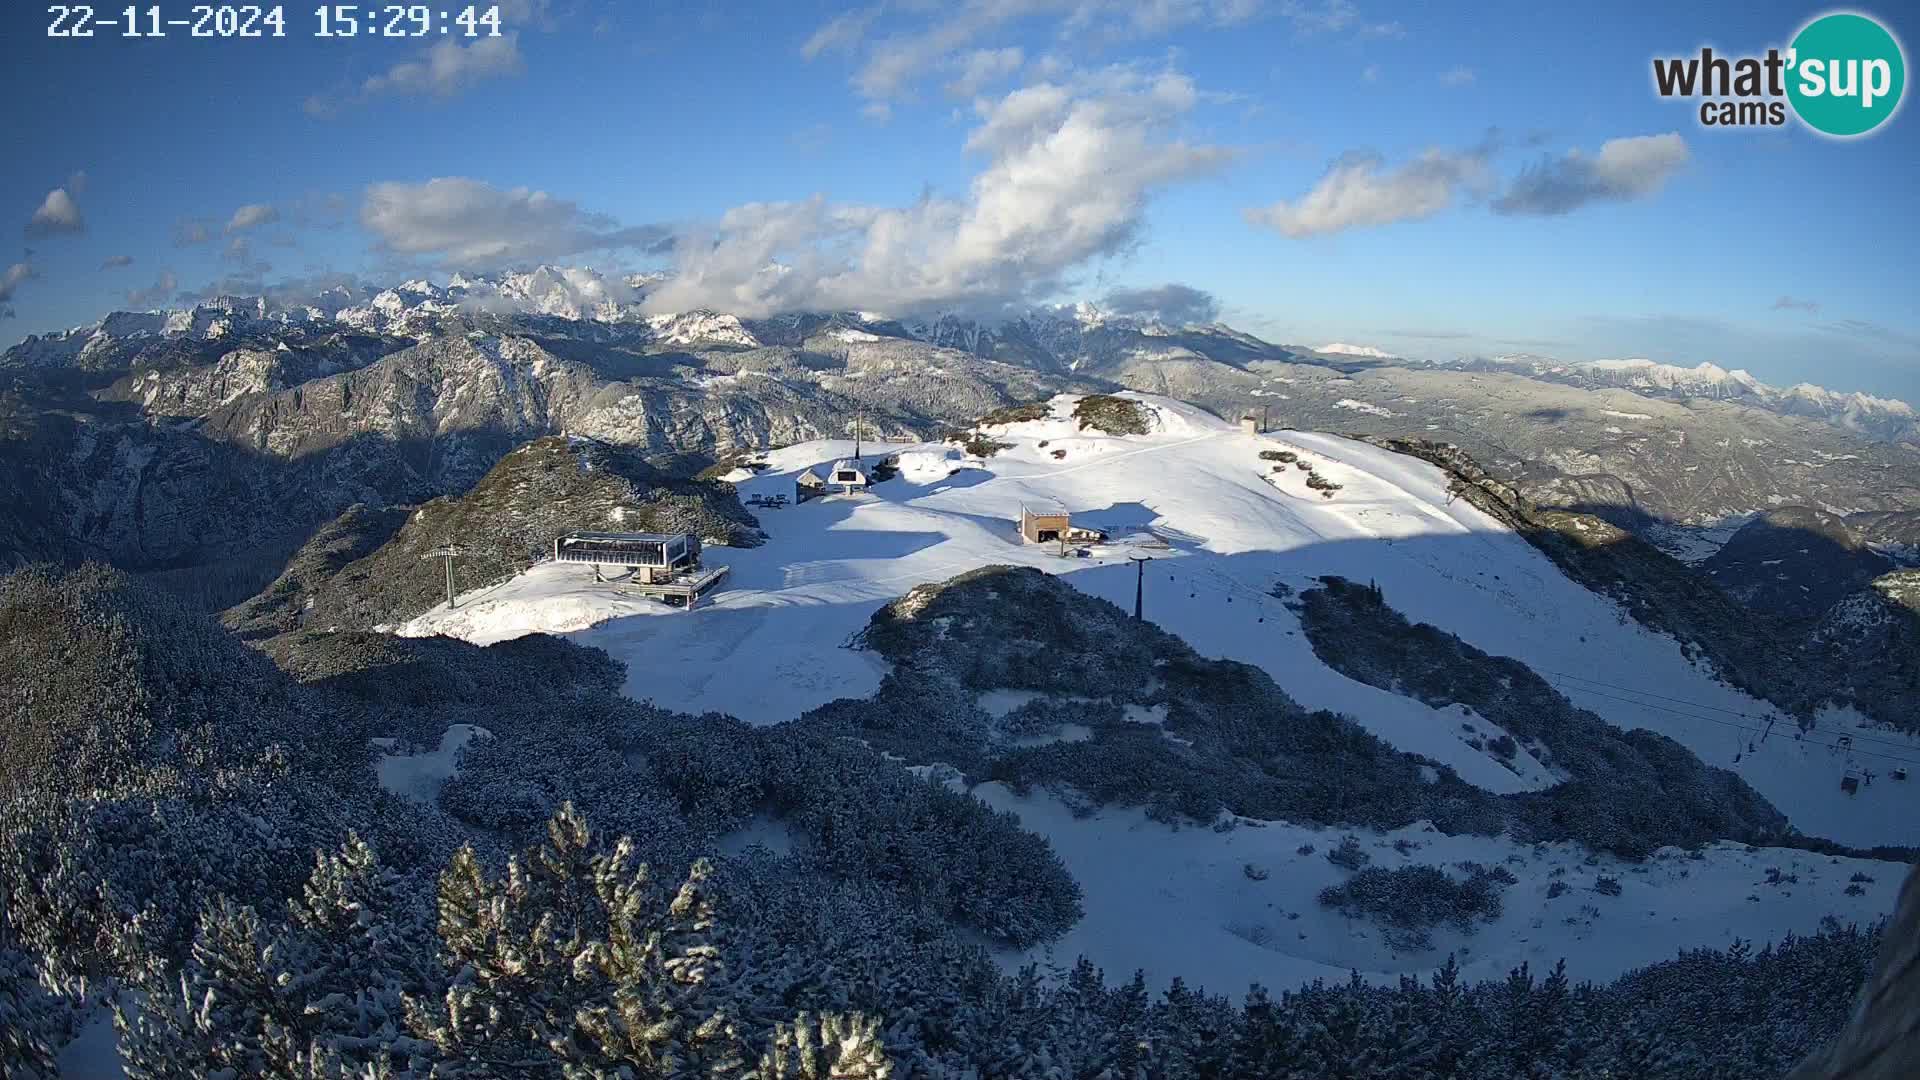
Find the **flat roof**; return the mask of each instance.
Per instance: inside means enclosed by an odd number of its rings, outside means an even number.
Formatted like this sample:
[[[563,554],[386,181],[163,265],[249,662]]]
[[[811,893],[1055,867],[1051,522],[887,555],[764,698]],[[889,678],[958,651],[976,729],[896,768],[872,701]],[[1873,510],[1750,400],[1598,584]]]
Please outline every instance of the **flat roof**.
[[[639,543],[657,542],[661,543],[684,538],[692,534],[683,532],[670,534],[650,533],[577,532],[563,534],[560,540],[561,544],[580,541],[590,542]]]

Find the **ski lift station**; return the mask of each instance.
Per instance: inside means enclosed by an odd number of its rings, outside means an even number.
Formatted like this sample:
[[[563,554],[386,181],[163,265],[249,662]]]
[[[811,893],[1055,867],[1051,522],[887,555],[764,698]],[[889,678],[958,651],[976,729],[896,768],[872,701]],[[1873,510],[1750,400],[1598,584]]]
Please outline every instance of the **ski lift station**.
[[[554,562],[592,565],[597,580],[601,580],[602,566],[621,567],[629,571],[628,579],[613,582],[625,590],[691,609],[699,597],[712,590],[727,575],[727,567],[701,568],[701,544],[695,533],[638,533],[574,532],[555,538],[553,552]]]
[[[829,473],[828,483],[840,486],[843,493],[850,494],[857,490],[866,490],[870,485],[869,477],[863,465],[858,460],[843,460],[835,462]]]
[[[1106,540],[1106,534],[1100,530],[1073,526],[1070,513],[1063,507],[1055,503],[1029,504],[1023,503],[1021,507],[1020,532],[1026,542],[1034,544],[1057,543],[1063,546],[1072,543],[1097,543]]]

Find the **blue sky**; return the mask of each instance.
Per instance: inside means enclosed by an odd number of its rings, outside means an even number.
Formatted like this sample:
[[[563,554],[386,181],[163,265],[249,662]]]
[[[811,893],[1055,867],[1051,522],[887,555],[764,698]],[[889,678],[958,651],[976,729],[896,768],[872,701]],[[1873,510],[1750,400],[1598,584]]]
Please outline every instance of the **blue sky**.
[[[1912,194],[1920,137],[1911,108],[1867,139],[1833,142],[1798,127],[1719,130],[1699,126],[1695,105],[1654,96],[1648,61],[1711,46],[1738,55],[1784,44],[1820,5],[1622,5],[1605,13],[1538,4],[1400,5],[1353,0],[925,1],[868,6],[642,4],[523,0],[502,5],[503,38],[316,39],[313,4],[289,5],[284,40],[128,40],[105,28],[90,39],[49,39],[39,5],[7,5],[0,87],[6,98],[0,206],[21,228],[17,255],[0,254],[0,335],[9,339],[212,291],[283,290],[342,276],[377,282],[545,262],[676,273],[652,303],[763,313],[789,307],[989,311],[1178,283],[1209,294],[1222,320],[1284,343],[1360,342],[1415,356],[1528,351],[1575,359],[1629,356],[1747,368],[1771,383],[1813,382],[1920,401],[1920,318],[1910,271],[1920,232]],[[1911,19],[1890,5],[1877,13],[1899,35]]]

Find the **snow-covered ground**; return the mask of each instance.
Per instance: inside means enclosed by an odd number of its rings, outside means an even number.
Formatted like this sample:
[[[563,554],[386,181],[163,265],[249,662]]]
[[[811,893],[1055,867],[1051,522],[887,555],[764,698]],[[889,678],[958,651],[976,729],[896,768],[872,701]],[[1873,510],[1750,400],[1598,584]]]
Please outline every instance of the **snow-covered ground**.
[[[493,737],[486,729],[475,725],[460,723],[450,725],[443,734],[438,749],[415,754],[396,754],[390,752],[375,763],[377,777],[382,787],[395,794],[429,804],[436,800],[443,785],[457,773],[460,752],[473,740]],[[381,749],[392,750],[391,740],[377,740]]]
[[[1805,739],[1771,707],[1716,681],[1668,636],[1645,630],[1611,602],[1570,581],[1520,537],[1447,492],[1444,474],[1424,462],[1336,436],[1295,431],[1253,436],[1194,407],[1143,396],[1156,418],[1151,435],[1108,438],[1058,418],[991,429],[1012,447],[982,462],[937,445],[899,448],[912,468],[869,492],[758,513],[770,541],[757,549],[707,549],[707,561],[731,567],[726,586],[690,613],[622,596],[580,567],[545,565],[413,621],[405,633],[447,632],[485,643],[531,632],[565,632],[628,663],[627,693],[680,711],[725,711],[757,724],[784,722],[834,698],[870,695],[886,669],[873,654],[844,647],[878,607],[915,586],[991,563],[1036,566],[1126,608],[1133,603],[1136,571],[1126,556],[1147,553],[1145,615],[1206,655],[1259,665],[1304,706],[1342,711],[1397,747],[1447,763],[1467,781],[1499,793],[1548,786],[1555,777],[1524,753],[1511,769],[1465,740],[1497,738],[1496,726],[1457,705],[1437,708],[1345,678],[1319,661],[1274,584],[1305,590],[1327,573],[1378,584],[1390,605],[1493,654],[1515,657],[1612,724],[1666,733],[1713,764],[1735,769],[1805,832],[1857,845],[1920,843],[1920,781],[1892,781],[1892,756],[1920,759],[1920,743],[1833,713]],[[1117,932],[1140,950],[1154,947],[1130,920],[1136,886],[1104,886],[1089,877],[1165,869],[1171,882],[1150,886],[1170,904],[1223,905],[1219,884],[1169,871],[1164,860],[1220,860],[1237,874],[1257,836],[1283,836],[1289,825],[1217,835],[1203,830],[1167,831],[1109,814],[1085,822],[1043,803],[1007,804],[1054,841],[1089,891],[1088,919],[1060,949],[1094,952],[1094,939]],[[1645,915],[1626,917],[1638,875],[1590,928],[1595,962],[1640,963],[1670,954],[1675,945],[1813,929],[1822,914],[1862,917],[1891,907],[1890,890],[1842,906],[1839,885],[1791,904],[1746,901],[1752,888],[1690,860],[1691,883],[1649,903],[1668,933],[1651,935]],[[1268,937],[1255,945],[1221,928],[1248,950],[1207,983],[1225,986],[1258,967],[1277,986],[1287,962],[1398,971],[1392,958],[1352,946],[1324,950]],[[1078,559],[1022,543],[1015,527],[1022,503],[1058,502],[1114,539]],[[799,471],[852,455],[851,443],[821,440],[772,452],[770,470],[738,483],[743,495],[789,493]],[[1854,760],[1884,777],[1851,797],[1839,789],[1848,754],[1830,747],[1842,729],[1857,736]],[[1341,488],[1327,498],[1305,486],[1309,473],[1258,459],[1260,449],[1291,449]],[[1500,929],[1483,931],[1474,948],[1511,935],[1513,919],[1535,917],[1524,874]],[[1280,903],[1320,928],[1307,942],[1332,940],[1306,883]],[[1290,841],[1258,856],[1276,862],[1266,892],[1288,889]],[[1465,840],[1436,842],[1449,859],[1488,857]],[[1091,854],[1119,844],[1121,866],[1106,869]],[[1128,964],[1166,968],[1144,952]],[[1169,941],[1169,961],[1192,946]],[[1019,701],[981,702],[998,713]],[[1809,856],[1760,852],[1774,862]]]
[[[1865,925],[1891,910],[1906,868],[1897,864],[1825,857],[1802,851],[1715,844],[1698,859],[1668,848],[1641,865],[1605,858],[1589,865],[1587,851],[1569,843],[1530,847],[1499,838],[1445,836],[1417,824],[1385,834],[1358,832],[1373,866],[1438,865],[1450,867],[1467,860],[1505,868],[1519,880],[1503,892],[1504,913],[1467,935],[1446,924],[1432,930],[1433,950],[1402,953],[1387,944],[1377,923],[1348,918],[1316,902],[1319,890],[1348,876],[1324,858],[1348,831],[1249,821],[1224,833],[1203,827],[1169,828],[1134,810],[1109,809],[1082,819],[1051,795],[1016,796],[997,783],[973,789],[987,804],[1016,813],[1026,827],[1046,835],[1086,894],[1086,916],[1055,944],[1002,957],[1007,968],[1036,960],[1069,965],[1082,954],[1121,980],[1142,968],[1156,988],[1176,975],[1217,993],[1242,994],[1253,981],[1281,990],[1318,978],[1342,982],[1353,969],[1378,982],[1432,970],[1451,951],[1471,978],[1498,979],[1525,960],[1539,974],[1563,957],[1575,978],[1601,980],[1674,956],[1680,948],[1728,945],[1734,937],[1760,942],[1819,931],[1824,917]],[[1608,897],[1592,890],[1600,875],[1617,878],[1622,894]],[[1874,878],[1857,897],[1844,892],[1857,872]],[[1769,868],[1780,870],[1781,884],[1767,884]],[[1568,891],[1549,898],[1556,881]],[[1402,853],[1393,841],[1418,845]]]

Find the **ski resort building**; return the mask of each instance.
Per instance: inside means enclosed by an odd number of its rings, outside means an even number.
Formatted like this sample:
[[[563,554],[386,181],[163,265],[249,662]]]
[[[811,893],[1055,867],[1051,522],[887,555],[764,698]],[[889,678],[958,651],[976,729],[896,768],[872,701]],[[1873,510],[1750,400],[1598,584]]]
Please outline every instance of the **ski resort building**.
[[[864,490],[870,486],[868,475],[862,464],[854,460],[840,460],[833,465],[828,476],[828,483],[835,485],[839,485],[844,493],[850,494],[857,490]]]
[[[602,566],[623,567],[632,572],[630,578],[614,583],[631,592],[692,608],[699,597],[714,588],[727,575],[727,567],[701,568],[701,542],[696,534],[689,532],[667,534],[648,533],[575,532],[556,538],[553,551],[554,562],[592,565],[598,581]]]
[[[1104,541],[1107,535],[1100,530],[1075,526],[1066,510],[1057,504],[1043,504],[1039,505],[1021,504],[1020,533],[1026,542],[1035,544],[1058,543],[1063,547],[1069,543],[1091,543]]]
[[[1021,511],[1020,530],[1023,537],[1027,542],[1036,544],[1063,541],[1066,533],[1071,526],[1070,516],[1064,508],[1056,505],[1043,505],[1038,507],[1022,504]]]
[[[825,494],[826,486],[824,478],[814,469],[810,468],[800,473],[796,479],[794,500],[796,505]]]

